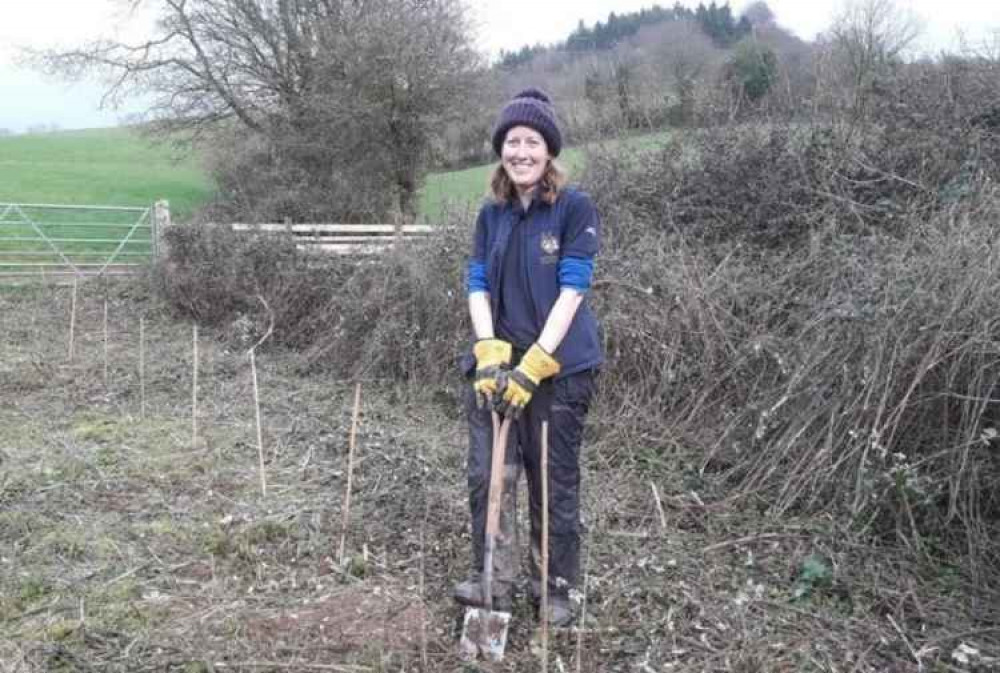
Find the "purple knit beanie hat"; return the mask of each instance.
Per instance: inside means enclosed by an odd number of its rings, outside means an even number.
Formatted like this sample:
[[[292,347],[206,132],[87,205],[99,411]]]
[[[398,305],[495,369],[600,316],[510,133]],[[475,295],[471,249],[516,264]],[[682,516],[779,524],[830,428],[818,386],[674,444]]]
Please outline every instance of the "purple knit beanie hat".
[[[539,132],[543,137],[552,157],[557,157],[561,150],[562,139],[550,98],[542,91],[536,88],[528,88],[518,93],[503,107],[492,136],[492,143],[497,156],[501,155],[502,147],[506,134],[513,126],[527,126]]]

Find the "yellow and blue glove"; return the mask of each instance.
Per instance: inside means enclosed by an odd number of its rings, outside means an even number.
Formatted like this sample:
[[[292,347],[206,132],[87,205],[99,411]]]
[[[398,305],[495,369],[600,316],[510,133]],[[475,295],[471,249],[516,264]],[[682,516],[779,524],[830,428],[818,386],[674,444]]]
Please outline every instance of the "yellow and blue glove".
[[[499,380],[509,369],[512,356],[512,347],[510,343],[500,339],[490,338],[478,340],[474,345],[473,352],[477,362],[473,386],[476,396],[477,405],[481,410],[488,403],[493,403],[496,398],[499,388]]]
[[[496,411],[502,415],[509,415],[518,418],[531,399],[538,385],[545,379],[558,374],[561,368],[559,362],[536,343],[532,345],[525,354],[516,368],[503,376],[500,396],[495,405]]]

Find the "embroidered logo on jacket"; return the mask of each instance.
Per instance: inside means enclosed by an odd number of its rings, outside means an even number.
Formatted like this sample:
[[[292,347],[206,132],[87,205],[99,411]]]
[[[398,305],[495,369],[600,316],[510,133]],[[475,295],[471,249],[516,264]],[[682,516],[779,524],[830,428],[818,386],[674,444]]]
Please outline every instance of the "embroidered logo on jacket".
[[[540,243],[542,251],[548,255],[554,255],[559,249],[559,241],[553,234],[544,234],[541,238],[541,243]]]

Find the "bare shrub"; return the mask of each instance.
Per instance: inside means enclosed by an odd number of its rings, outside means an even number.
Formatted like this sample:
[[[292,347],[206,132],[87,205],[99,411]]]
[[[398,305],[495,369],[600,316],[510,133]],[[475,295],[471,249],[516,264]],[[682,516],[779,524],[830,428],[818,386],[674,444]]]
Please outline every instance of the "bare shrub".
[[[465,337],[463,277],[470,213],[440,226],[431,241],[409,245],[384,255],[356,259],[321,257],[299,251],[289,237],[238,232],[219,226],[172,227],[166,234],[169,256],[160,263],[153,278],[161,295],[180,315],[210,326],[242,321],[246,332],[240,340],[249,346],[253,337],[271,317],[261,315],[261,296],[273,312],[275,343],[301,351],[303,367],[331,370],[347,376],[409,377],[429,376],[438,381],[457,371],[457,355]]]
[[[777,362],[746,400],[739,424],[719,437],[704,466],[716,462],[744,491],[765,494],[778,510],[834,508],[848,511],[862,522],[899,535],[921,549],[928,534],[939,540],[963,531],[950,523],[965,522],[971,530],[1000,516],[995,490],[989,484],[999,475],[992,457],[996,419],[989,406],[1000,375],[990,332],[1000,306],[996,299],[999,279],[988,253],[997,238],[995,194],[979,207],[954,219],[943,214],[929,230],[905,240],[853,239],[830,234],[799,264],[780,265],[774,295],[806,299],[788,318],[760,328],[760,335],[751,341],[760,358]]]
[[[432,238],[355,266],[325,305],[308,318],[310,337],[302,340],[305,367],[331,369],[344,375],[388,377],[410,379],[418,377],[437,382],[455,380],[458,356],[467,339],[466,304],[463,282],[464,264],[469,244],[471,214],[465,214],[439,226]]]
[[[1000,150],[1000,138],[995,133],[973,130],[967,122],[911,123],[899,115],[890,122],[869,128],[826,123],[805,124],[745,124],[696,131],[674,138],[661,152],[645,154],[639,162],[643,170],[622,175],[628,162],[596,161],[589,177],[602,212],[621,218],[623,210],[656,229],[675,232],[707,241],[738,240],[771,248],[801,244],[815,228],[832,219],[859,232],[882,231],[902,236],[907,228],[930,215],[948,201],[974,190],[976,182],[996,176]]]
[[[880,78],[891,77],[901,64],[904,53],[920,33],[920,26],[915,15],[899,6],[892,0],[853,0],[846,3],[830,28],[828,37],[837,69],[840,89],[846,97],[845,101],[855,119],[865,118],[871,99],[877,95],[877,83]]]
[[[599,409],[602,425],[623,436],[617,459],[653,464],[678,453],[705,474],[717,474],[738,493],[778,512],[827,510],[845,514],[869,530],[900,537],[927,555],[949,543],[981,562],[997,549],[984,532],[1000,521],[1000,502],[992,485],[1000,475],[994,456],[998,430],[991,404],[1000,375],[991,334],[999,306],[1000,275],[992,258],[999,234],[996,136],[952,123],[969,117],[970,111],[936,112],[928,97],[925,107],[896,116],[895,123],[869,127],[749,125],[688,134],[660,151],[636,157],[591,157],[588,183],[608,224],[595,300],[604,325],[609,358]]]
[[[257,296],[263,296],[274,309],[281,325],[293,324],[297,309],[323,287],[311,269],[306,256],[296,248],[290,237],[234,232],[228,227],[213,225],[172,226],[164,234],[168,255],[159,262],[153,274],[154,285],[160,295],[179,315],[206,325],[218,325],[234,319],[241,314],[255,314],[261,306]],[[280,341],[286,334],[282,332],[276,336]]]

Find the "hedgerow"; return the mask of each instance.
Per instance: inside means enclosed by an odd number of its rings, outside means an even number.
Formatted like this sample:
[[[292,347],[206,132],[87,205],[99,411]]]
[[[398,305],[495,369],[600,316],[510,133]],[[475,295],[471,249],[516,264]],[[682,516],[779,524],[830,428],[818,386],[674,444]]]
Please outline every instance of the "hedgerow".
[[[684,461],[701,479],[712,475],[739,497],[776,512],[827,511],[845,515],[865,530],[898,537],[928,555],[944,546],[969,551],[974,562],[997,555],[1000,420],[993,404],[1000,377],[1000,350],[994,338],[1000,314],[1000,270],[994,255],[1000,232],[1000,198],[996,186],[1000,139],[991,127],[976,122],[990,102],[971,90],[945,104],[930,94],[906,97],[910,89],[942,84],[922,71],[882,97],[871,118],[861,121],[762,122],[686,132],[661,149],[634,156],[591,156],[582,184],[595,198],[604,223],[604,245],[591,298],[600,317],[607,354],[593,426],[598,434],[620,448],[608,460],[635,462],[651,470],[666,460]],[[226,245],[238,258],[223,262],[211,228],[190,228],[172,242],[161,285],[174,308],[197,319],[234,320],[244,312],[275,323],[275,342],[300,351],[303,369],[323,367],[345,376],[386,377],[454,389],[461,383],[456,360],[469,339],[462,276],[473,214],[455,213],[427,243],[361,261],[334,260],[320,265],[291,247],[250,237]]]

